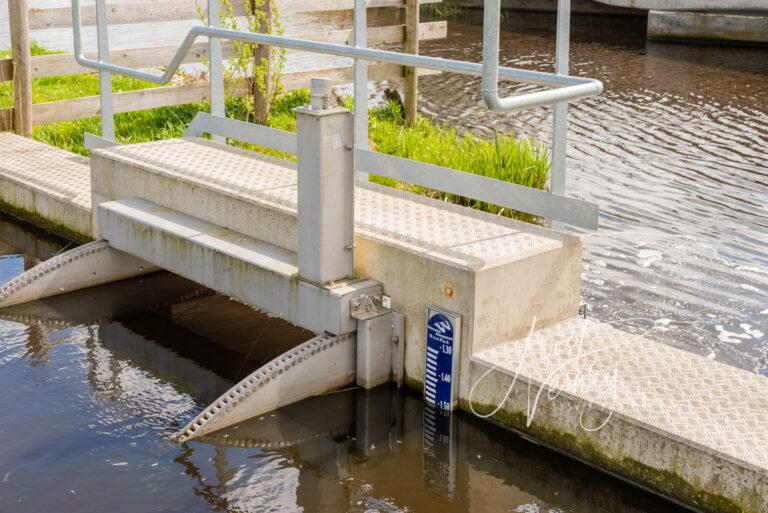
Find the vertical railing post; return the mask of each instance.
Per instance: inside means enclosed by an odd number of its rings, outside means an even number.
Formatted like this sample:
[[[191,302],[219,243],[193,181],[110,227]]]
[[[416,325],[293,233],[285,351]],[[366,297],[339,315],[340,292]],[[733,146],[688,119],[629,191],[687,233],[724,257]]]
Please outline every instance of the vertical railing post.
[[[326,78],[311,78],[312,105],[296,109],[298,149],[297,153],[298,185],[298,266],[301,279],[318,284],[324,284],[350,277],[354,274],[354,157],[353,115],[348,109],[330,106],[330,94],[331,80]]]
[[[369,150],[368,137],[369,124],[368,113],[368,62],[361,59],[355,59],[354,64],[354,145],[356,149]],[[354,30],[356,47],[367,47],[367,0],[355,0],[354,7]],[[367,180],[367,173],[359,173],[358,177],[362,180]]]
[[[560,102],[553,105],[553,134],[550,181],[550,192],[560,195],[566,195],[566,168],[567,124],[568,106],[567,102]],[[562,75],[568,75],[569,67],[570,17],[571,12],[570,0],[558,0],[556,44],[555,73]]]
[[[209,42],[209,76],[210,98],[210,110],[211,114],[216,116],[225,117],[224,79],[223,74],[223,59],[221,39],[210,37]],[[213,27],[220,27],[220,9],[218,0],[208,0],[207,10],[208,22],[208,26]],[[213,140],[223,142],[225,138],[213,135]]]
[[[9,15],[11,43],[12,49],[14,102],[13,121],[14,130],[17,134],[27,137],[31,137],[32,131],[32,87],[30,46],[28,16],[28,0],[9,0]]]
[[[101,70],[99,72],[100,98],[100,108],[102,132],[101,137],[111,141],[115,141],[114,114],[111,84],[111,73]],[[98,58],[100,62],[109,62],[108,27],[105,0],[96,0],[95,6],[96,10],[97,40]]]
[[[419,0],[406,0],[405,41],[405,53],[419,54],[419,33],[420,11]],[[418,76],[418,69],[414,67],[405,67],[405,98],[404,102],[406,123],[411,126],[416,122],[417,116]]]

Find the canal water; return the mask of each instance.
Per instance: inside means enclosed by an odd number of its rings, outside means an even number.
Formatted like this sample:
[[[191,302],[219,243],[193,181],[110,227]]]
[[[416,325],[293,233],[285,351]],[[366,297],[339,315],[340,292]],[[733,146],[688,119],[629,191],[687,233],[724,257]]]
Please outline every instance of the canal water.
[[[172,275],[158,274],[0,313],[0,511],[113,512],[281,512],[508,511],[522,513],[600,512],[647,513],[680,511],[675,506],[470,416],[458,413],[451,421],[426,408],[417,395],[385,388],[367,394],[354,389],[325,395],[272,415],[261,417],[211,439],[176,446],[169,437],[235,381],[307,335]],[[650,337],[768,376],[768,156],[768,50],[686,46],[645,42],[642,23],[630,19],[574,17],[572,73],[603,79],[607,90],[601,97],[574,103],[570,115],[569,194],[600,203],[601,231],[585,236],[583,295],[594,317],[627,329],[651,330]],[[481,103],[478,80],[448,75],[421,79],[421,106],[425,113],[465,131],[505,131],[549,141],[550,111],[544,108],[504,116],[488,115]],[[510,14],[504,20],[502,59],[507,65],[551,70],[554,17]],[[68,246],[7,220],[0,220],[0,283]],[[450,23],[448,40],[423,43],[423,53],[478,60],[482,49],[479,22],[470,14]],[[527,89],[505,85],[505,92]]]

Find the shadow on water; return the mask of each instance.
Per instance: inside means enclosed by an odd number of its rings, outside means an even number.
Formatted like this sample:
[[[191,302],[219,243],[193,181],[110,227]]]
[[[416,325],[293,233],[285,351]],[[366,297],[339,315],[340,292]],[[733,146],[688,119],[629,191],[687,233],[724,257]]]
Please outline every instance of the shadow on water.
[[[6,309],[0,315],[0,407],[5,413],[0,432],[0,510],[17,512],[136,511],[318,512],[415,511],[615,512],[628,513],[680,511],[671,504],[468,415],[444,416],[425,407],[419,395],[385,386],[370,392],[353,389],[321,395],[210,435],[204,441],[175,445],[169,436],[233,383],[281,352],[308,338],[309,334],[169,273],[154,274]],[[6,244],[0,272],[20,273],[26,256]],[[27,249],[42,248],[37,255],[45,258],[61,249],[57,243],[26,231]],[[16,232],[0,220],[1,233]]]

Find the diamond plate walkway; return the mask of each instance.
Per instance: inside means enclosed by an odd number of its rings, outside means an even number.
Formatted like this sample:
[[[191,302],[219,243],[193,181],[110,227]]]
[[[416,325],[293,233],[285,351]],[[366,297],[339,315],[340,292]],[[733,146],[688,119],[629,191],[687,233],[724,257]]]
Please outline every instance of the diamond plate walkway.
[[[30,221],[61,235],[80,241],[89,240],[91,236],[91,212],[90,171],[87,159],[45,144],[6,132],[0,132],[0,204],[3,210]]]
[[[559,247],[560,241],[544,234],[543,230],[519,230],[519,223],[439,202],[414,201],[418,196],[358,182],[355,193],[356,232],[391,240],[399,245],[406,245],[416,252],[471,267],[481,267],[489,263]],[[297,175],[290,163],[258,156],[252,152],[196,138],[186,138],[112,147],[96,151],[93,158],[97,160],[108,159],[133,172],[142,172],[173,180],[167,182],[159,180],[155,183],[192,184],[213,190],[217,196],[225,196],[244,205],[261,204],[294,220],[297,215]],[[296,247],[296,235],[291,226],[292,222],[270,228],[284,233],[254,231],[254,216],[246,214],[248,208],[235,208],[228,215],[221,212],[211,215],[199,208],[191,213],[192,205],[167,204],[172,195],[167,189],[150,186],[147,180],[147,188],[135,191],[136,195],[294,251]],[[196,193],[189,192],[188,196],[199,197]],[[93,188],[99,191],[99,182]]]
[[[479,381],[472,399],[481,396],[483,405],[474,406],[480,414],[488,413],[512,389],[502,409],[506,419],[517,415],[516,427],[588,461],[641,483],[664,495],[679,497],[706,511],[768,511],[768,379],[594,321],[575,318],[535,332],[528,338],[493,346],[474,355],[473,381]]]

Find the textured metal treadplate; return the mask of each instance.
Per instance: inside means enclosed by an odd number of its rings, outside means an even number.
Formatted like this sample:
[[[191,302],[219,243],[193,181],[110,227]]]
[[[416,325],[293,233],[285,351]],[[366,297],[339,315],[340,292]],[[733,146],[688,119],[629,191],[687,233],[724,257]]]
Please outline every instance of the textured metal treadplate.
[[[9,179],[71,205],[84,209],[91,209],[90,167],[87,159],[42,143],[6,132],[0,132],[0,176]]]
[[[528,338],[498,345],[474,355],[473,359],[524,380],[547,385],[553,393],[565,393],[655,431],[664,437],[705,448],[763,469],[768,469],[768,380],[764,377],[618,330],[609,325],[589,320],[575,318],[538,331]]]
[[[562,242],[551,233],[538,227],[405,193],[369,184],[358,184],[356,191],[356,226],[359,234],[385,239],[421,253],[449,259],[474,267],[561,247]],[[297,210],[296,172],[292,163],[262,157],[250,152],[199,139],[174,139],[169,140],[115,147],[98,151],[102,155],[156,172],[221,190],[225,194],[272,205],[295,214]]]

